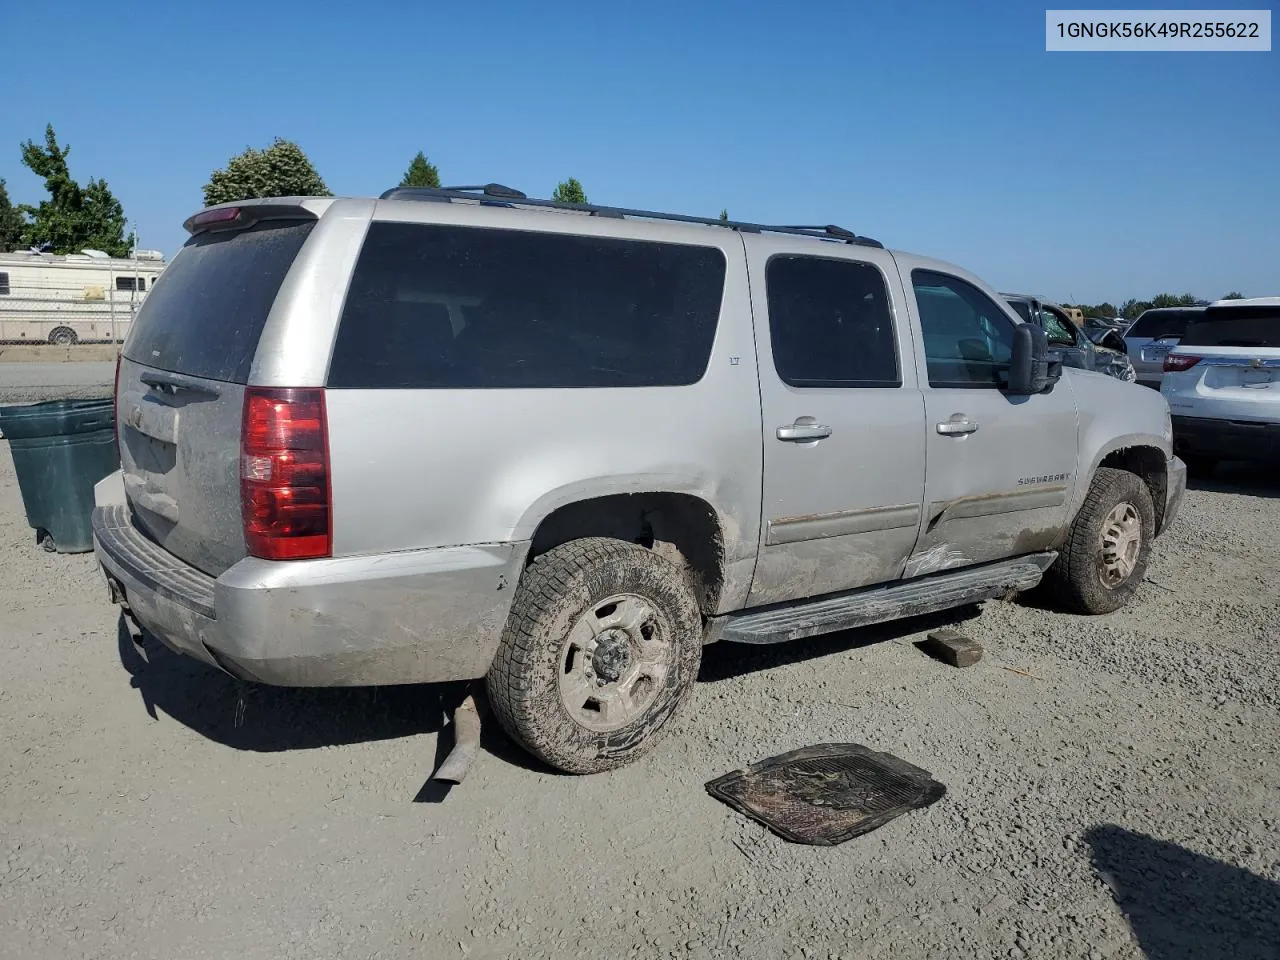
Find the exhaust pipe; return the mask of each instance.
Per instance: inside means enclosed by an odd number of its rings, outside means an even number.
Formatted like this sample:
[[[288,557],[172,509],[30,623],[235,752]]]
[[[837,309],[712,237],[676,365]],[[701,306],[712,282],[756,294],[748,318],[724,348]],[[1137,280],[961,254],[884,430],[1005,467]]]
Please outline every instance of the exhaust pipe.
[[[432,776],[434,780],[458,784],[462,782],[472,766],[479,752],[481,723],[479,708],[473,695],[469,693],[453,714],[452,723],[454,734],[454,746],[444,761]]]

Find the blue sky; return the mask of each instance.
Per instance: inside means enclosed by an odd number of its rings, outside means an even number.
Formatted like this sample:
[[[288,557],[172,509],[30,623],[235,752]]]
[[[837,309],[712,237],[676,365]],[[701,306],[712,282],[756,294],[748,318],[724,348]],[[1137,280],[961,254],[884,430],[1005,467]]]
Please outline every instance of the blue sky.
[[[11,2],[4,9],[5,56],[0,62],[0,170],[15,201],[39,201],[42,186],[19,162],[19,141],[41,138],[47,121],[70,146],[72,175],[105,177],[149,246],[172,253],[184,240],[180,222],[198,207],[209,172],[248,145],[266,146],[276,134],[299,141],[335,194],[372,195],[396,183],[416,150],[424,149],[447,183],[501,181],[543,197],[566,175],[578,176],[593,201],[715,215],[724,205],[735,218],[772,222],[835,222],[900,248],[959,262],[999,287],[1085,302],[1171,292],[1280,294],[1280,53],[1045,53],[1043,4],[804,2],[724,5],[656,0],[640,5],[570,3],[461,5],[384,0],[347,4],[271,0],[131,5],[66,0],[55,5]]]

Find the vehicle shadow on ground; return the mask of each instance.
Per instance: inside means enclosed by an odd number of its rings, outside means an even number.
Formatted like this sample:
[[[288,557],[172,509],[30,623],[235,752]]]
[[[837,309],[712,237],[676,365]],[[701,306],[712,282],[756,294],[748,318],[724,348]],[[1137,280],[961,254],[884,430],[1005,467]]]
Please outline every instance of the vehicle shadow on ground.
[[[175,654],[151,636],[146,639],[147,661],[134,648],[126,620],[121,615],[117,626],[119,658],[148,715],[157,720],[160,712],[210,740],[240,750],[255,752],[281,752],[436,734],[436,753],[430,771],[437,769],[454,745],[447,720],[469,692],[468,683],[451,683],[370,687],[318,688],[285,688],[242,682],[193,659]],[[552,772],[511,742],[490,714],[482,724],[482,750],[512,764],[543,773]],[[448,794],[448,785],[428,780],[414,799],[419,802],[438,802]]]
[[[875,644],[902,639],[917,633],[947,626],[956,626],[981,615],[981,606],[971,605],[934,614],[776,644],[761,645],[721,642],[704,647],[698,682],[712,683],[834,654],[853,651]]]
[[[1188,487],[1192,490],[1231,494],[1240,494],[1263,498],[1280,498],[1280,478],[1274,469],[1251,463],[1228,463],[1220,465],[1209,477],[1189,477]]]
[[[1147,959],[1161,960],[1275,960],[1280,942],[1280,884],[1252,873],[1190,851],[1182,847],[1112,825],[1100,825],[1085,834],[1091,848],[1094,867],[1111,889]]]
[[[467,695],[464,684],[437,684],[410,686],[331,688],[281,688],[242,682],[195,660],[175,654],[152,637],[146,639],[147,662],[135,651],[123,615],[117,625],[120,661],[131,676],[130,685],[139,692],[144,709],[155,719],[158,710],[214,741],[245,751],[273,752],[387,739],[440,731],[452,710]]]

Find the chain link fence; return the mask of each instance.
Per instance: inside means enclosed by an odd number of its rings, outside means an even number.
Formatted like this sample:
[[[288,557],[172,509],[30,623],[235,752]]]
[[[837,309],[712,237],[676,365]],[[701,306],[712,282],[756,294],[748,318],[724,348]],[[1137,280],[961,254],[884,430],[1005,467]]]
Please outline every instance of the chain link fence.
[[[0,341],[7,344],[24,343],[71,345],[81,343],[120,343],[125,338],[155,276],[155,272],[126,272],[103,268],[88,276],[58,275],[61,271],[47,269],[34,276],[33,271],[17,269],[0,262]]]

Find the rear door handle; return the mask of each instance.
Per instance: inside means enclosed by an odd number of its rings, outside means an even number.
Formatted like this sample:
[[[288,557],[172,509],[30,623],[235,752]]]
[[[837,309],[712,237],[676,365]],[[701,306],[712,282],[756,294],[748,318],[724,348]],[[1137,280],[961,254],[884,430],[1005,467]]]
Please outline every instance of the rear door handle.
[[[937,423],[936,428],[939,434],[947,436],[960,436],[978,432],[979,424],[968,420],[960,414],[950,420]]]
[[[831,436],[833,430],[830,426],[819,424],[811,417],[799,417],[792,425],[779,426],[776,431],[777,439],[790,442],[816,441]]]

